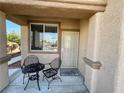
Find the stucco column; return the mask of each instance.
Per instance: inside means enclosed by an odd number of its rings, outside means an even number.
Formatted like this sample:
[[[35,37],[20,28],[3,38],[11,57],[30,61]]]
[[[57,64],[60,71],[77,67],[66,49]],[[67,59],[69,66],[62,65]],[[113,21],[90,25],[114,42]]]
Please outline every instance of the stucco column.
[[[114,92],[115,93],[123,93],[124,91],[124,17],[123,15],[122,17],[121,30],[120,36],[119,47],[119,56],[118,63],[115,76]],[[124,16],[124,8],[123,9],[123,12],[122,12]]]
[[[96,93],[97,83],[97,78],[99,71],[99,69],[96,69],[89,66],[89,65],[93,65],[95,61],[96,62],[99,61],[98,58],[100,39],[100,29],[99,31],[100,24],[99,24],[101,20],[102,17],[101,17],[103,13],[96,13],[96,14],[92,16],[89,20],[89,25],[88,40],[87,49],[87,53],[86,57],[91,60],[91,63],[88,65],[86,65],[85,76],[85,82],[90,92],[91,93]]]
[[[28,52],[30,50],[30,46],[29,43],[30,45],[29,41],[30,43],[29,39],[30,37],[29,32],[28,25],[22,25],[21,28],[21,49],[22,63],[23,63],[24,58],[27,56]]]
[[[0,91],[6,87],[9,83],[8,67],[8,63],[5,61],[7,61],[6,58],[7,49],[6,46],[7,42],[6,35],[6,15],[2,12],[0,10]],[[4,59],[6,60],[3,60]]]

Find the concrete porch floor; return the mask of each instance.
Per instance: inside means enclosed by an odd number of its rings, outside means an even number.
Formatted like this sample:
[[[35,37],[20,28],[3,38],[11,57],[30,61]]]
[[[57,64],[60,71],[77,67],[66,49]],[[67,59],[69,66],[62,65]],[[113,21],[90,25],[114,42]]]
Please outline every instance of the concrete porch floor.
[[[36,81],[33,81],[29,82],[29,84],[26,90],[24,91],[25,84],[24,84],[22,84],[23,74],[20,73],[20,74],[15,80],[11,82],[7,88],[2,91],[2,93],[90,93],[87,90],[86,86],[84,85],[83,80],[81,76],[61,76],[62,82],[59,81],[61,80],[55,80],[51,83],[49,91],[47,88],[48,84],[46,80],[42,81],[42,73],[40,73],[41,77],[40,75],[40,86],[41,90],[40,91],[38,90]],[[26,83],[27,80],[25,78],[25,83]]]

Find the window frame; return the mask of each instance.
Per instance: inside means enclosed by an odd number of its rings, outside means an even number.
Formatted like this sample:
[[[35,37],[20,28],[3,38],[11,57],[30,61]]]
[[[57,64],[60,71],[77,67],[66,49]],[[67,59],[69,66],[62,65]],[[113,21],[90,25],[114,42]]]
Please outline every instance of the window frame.
[[[28,23],[30,24],[29,27],[29,51],[32,53],[58,53],[59,51],[59,24],[57,23],[46,23],[42,22],[40,23],[30,22],[32,23]],[[48,25],[52,26],[56,26],[57,28],[57,36],[58,34],[57,39],[57,51],[53,51],[47,50],[49,51],[43,50],[32,50],[31,47],[31,24],[42,25],[43,25],[43,33],[45,33],[45,25],[48,26],[46,25],[50,26]],[[44,38],[44,35],[43,36]]]

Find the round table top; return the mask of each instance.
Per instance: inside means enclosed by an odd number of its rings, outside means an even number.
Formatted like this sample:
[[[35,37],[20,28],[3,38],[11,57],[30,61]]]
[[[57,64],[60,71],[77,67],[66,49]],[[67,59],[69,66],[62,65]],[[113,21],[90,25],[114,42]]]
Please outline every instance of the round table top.
[[[45,65],[41,63],[32,63],[34,64],[30,64],[26,66],[25,65],[23,69],[22,67],[22,71],[24,74],[29,73],[33,73],[38,72],[44,69]]]

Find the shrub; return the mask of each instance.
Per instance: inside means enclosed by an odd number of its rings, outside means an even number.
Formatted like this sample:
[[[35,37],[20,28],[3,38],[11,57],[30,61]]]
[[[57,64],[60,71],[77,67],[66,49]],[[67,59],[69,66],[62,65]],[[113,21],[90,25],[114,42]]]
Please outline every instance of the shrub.
[[[14,32],[10,32],[12,33],[7,34],[7,40],[10,42],[14,42],[20,45],[20,36]]]

